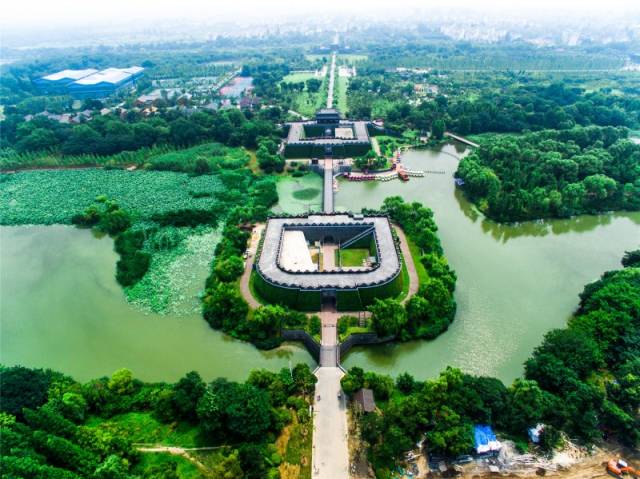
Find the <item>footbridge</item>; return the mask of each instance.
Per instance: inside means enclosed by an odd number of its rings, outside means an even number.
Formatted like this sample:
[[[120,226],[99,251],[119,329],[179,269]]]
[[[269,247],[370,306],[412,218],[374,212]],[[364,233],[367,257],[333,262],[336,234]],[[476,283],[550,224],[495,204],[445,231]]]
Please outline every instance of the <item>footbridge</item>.
[[[323,176],[324,174],[323,189],[323,211],[326,213],[334,213],[334,201],[333,180],[334,182],[333,173],[333,160],[330,158],[325,158],[324,163],[324,169]]]
[[[448,137],[467,145],[474,147],[479,149],[480,145],[465,138],[447,131],[447,132],[444,133],[444,136]]]

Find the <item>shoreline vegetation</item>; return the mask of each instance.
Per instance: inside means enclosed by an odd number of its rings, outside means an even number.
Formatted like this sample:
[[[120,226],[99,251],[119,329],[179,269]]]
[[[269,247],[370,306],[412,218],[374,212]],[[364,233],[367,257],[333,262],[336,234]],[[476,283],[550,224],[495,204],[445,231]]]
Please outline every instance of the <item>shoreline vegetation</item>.
[[[563,433],[584,444],[615,440],[632,449],[640,442],[638,411],[640,396],[635,393],[640,384],[640,250],[626,253],[622,261],[623,269],[605,272],[598,280],[585,286],[578,307],[565,329],[551,330],[525,363],[524,377],[517,379],[508,387],[496,378],[471,376],[453,368],[448,368],[435,379],[420,382],[405,372],[396,378],[365,371],[353,366],[342,379],[342,388],[350,396],[363,387],[373,389],[378,410],[369,414],[355,413],[370,461],[379,477],[387,477],[393,468],[403,462],[405,454],[424,438],[424,449],[430,454],[450,458],[469,453],[473,446],[472,424],[491,424],[504,437],[513,439],[521,452],[528,449],[527,429],[538,424],[545,424],[538,448],[544,453],[549,453],[563,444]]]
[[[640,174],[635,166],[640,162],[640,146],[628,140],[628,130],[621,128],[591,126],[559,131],[547,130],[515,136],[509,135],[490,136],[481,140],[481,146],[461,161],[455,176],[463,181],[462,189],[479,210],[491,219],[501,222],[509,222],[547,218],[564,218],[578,214],[595,213],[614,210],[640,210]]]
[[[283,328],[303,329],[319,340],[320,318],[268,303],[251,310],[239,287],[252,225],[265,221],[278,200],[276,181],[284,174],[300,178],[310,171],[305,163],[285,162],[278,149],[288,120],[312,115],[327,102],[328,77],[311,74],[329,65],[330,54],[306,55],[327,40],[325,31],[305,34],[281,32],[261,36],[213,37],[206,43],[164,41],[141,48],[118,47],[10,50],[19,61],[6,66],[0,86],[0,224],[73,224],[112,236],[117,254],[116,277],[130,302],[161,314],[180,304],[187,278],[176,272],[197,255],[208,276],[198,300],[192,302],[212,328],[266,350],[281,345]],[[614,42],[540,47],[523,40],[455,41],[426,24],[417,28],[371,28],[349,31],[350,54],[337,53],[337,64],[353,67],[336,78],[336,103],[346,118],[376,121],[376,149],[353,161],[360,170],[384,168],[398,147],[432,148],[444,143],[447,130],[474,140],[482,145],[460,161],[456,176],[465,195],[485,217],[504,223],[640,208],[640,145],[628,139],[640,124],[640,99],[636,71],[621,70],[637,64],[634,43]],[[201,476],[259,479],[311,478],[314,377],[308,366],[299,364],[276,372],[255,369],[243,383],[218,378],[207,384],[193,371],[174,384],[141,382],[126,368],[83,384],[52,370],[0,366],[0,469],[11,477],[67,479],[194,478]],[[369,462],[379,477],[390,477],[420,440],[429,454],[450,458],[471,452],[473,424],[490,424],[523,451],[528,450],[527,428],[545,424],[538,450],[549,454],[568,436],[586,445],[612,439],[637,448],[640,437],[640,251],[627,252],[621,270],[609,271],[585,288],[566,328],[550,330],[526,362],[524,374],[508,386],[495,378],[473,376],[448,366],[437,378],[421,381],[406,373],[394,378],[352,367],[342,379],[342,388],[351,397],[361,388],[373,389],[378,410],[368,414],[354,413]],[[337,325],[340,340],[364,331],[397,341],[435,338],[447,329],[456,316],[456,277],[443,251],[430,207],[395,196],[385,199],[382,209],[406,233],[419,282],[417,294],[374,302],[370,318],[341,317]],[[83,67],[105,68],[117,64],[141,64],[147,76],[107,98],[82,100],[39,92],[35,80],[58,70]],[[292,194],[301,207],[319,195],[313,187]]]

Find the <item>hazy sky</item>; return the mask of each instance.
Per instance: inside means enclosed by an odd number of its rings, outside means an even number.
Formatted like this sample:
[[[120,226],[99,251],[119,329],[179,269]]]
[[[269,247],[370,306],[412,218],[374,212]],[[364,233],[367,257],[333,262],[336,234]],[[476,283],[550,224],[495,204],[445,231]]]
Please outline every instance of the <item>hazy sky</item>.
[[[289,16],[307,12],[315,14],[325,13],[335,15],[343,12],[351,14],[366,11],[392,9],[397,13],[417,8],[424,9],[431,7],[469,7],[489,13],[514,8],[514,3],[520,9],[526,9],[530,15],[544,11],[568,11],[580,12],[599,10],[610,13],[639,12],[638,0],[440,0],[320,0],[316,2],[302,2],[294,0],[81,0],[7,0],[0,7],[0,24],[12,29],[23,26],[37,26],[41,27],[70,26],[92,23],[127,22],[137,19],[153,20],[158,19],[187,18],[209,22],[217,20],[259,20],[276,21]]]

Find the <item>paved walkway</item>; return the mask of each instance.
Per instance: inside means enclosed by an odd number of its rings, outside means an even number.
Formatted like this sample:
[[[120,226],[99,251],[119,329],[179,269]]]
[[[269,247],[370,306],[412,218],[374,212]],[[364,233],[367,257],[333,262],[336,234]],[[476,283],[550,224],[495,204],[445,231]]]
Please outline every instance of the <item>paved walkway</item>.
[[[394,226],[394,228],[400,240],[400,247],[406,266],[409,276],[409,288],[407,296],[401,301],[404,303],[412,296],[418,292],[419,286],[419,280],[416,269],[405,234],[400,227]]]
[[[342,370],[337,367],[320,367],[315,374],[318,378],[315,389],[313,445],[312,464],[312,477],[319,479],[346,479],[350,476],[348,470],[349,465],[347,416],[345,396],[340,387],[340,380],[343,375]]]
[[[328,88],[327,104],[327,108],[332,108],[333,106],[334,87],[335,81],[335,71],[336,55],[335,51],[332,55],[332,61],[330,69],[329,83]]]
[[[336,263],[335,258],[336,254],[336,250],[338,250],[338,245],[333,243],[322,243],[322,250],[323,262],[322,260],[323,271],[332,271],[336,269]]]
[[[315,373],[318,379],[315,389],[312,473],[313,478],[324,479],[345,479],[349,478],[348,432],[345,395],[341,389],[340,380],[344,373],[338,366],[337,351],[338,347],[337,334],[337,321],[340,315],[334,308],[323,307],[320,316],[322,326],[321,335],[321,343],[320,366]]]
[[[248,256],[245,262],[245,269],[240,280],[240,288],[242,295],[252,309],[255,309],[262,305],[254,298],[249,286],[250,278],[254,263],[258,244],[265,226],[262,222],[254,226],[249,243],[248,252]]]

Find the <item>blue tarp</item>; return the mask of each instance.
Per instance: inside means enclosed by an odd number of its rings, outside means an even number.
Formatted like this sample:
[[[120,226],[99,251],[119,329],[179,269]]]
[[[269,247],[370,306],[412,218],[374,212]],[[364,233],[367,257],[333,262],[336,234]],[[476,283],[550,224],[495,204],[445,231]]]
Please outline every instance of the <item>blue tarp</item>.
[[[497,439],[490,425],[474,425],[474,446],[477,453],[484,453],[492,451],[496,451],[500,449],[501,445]]]

